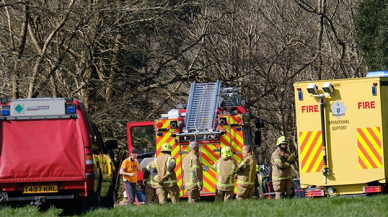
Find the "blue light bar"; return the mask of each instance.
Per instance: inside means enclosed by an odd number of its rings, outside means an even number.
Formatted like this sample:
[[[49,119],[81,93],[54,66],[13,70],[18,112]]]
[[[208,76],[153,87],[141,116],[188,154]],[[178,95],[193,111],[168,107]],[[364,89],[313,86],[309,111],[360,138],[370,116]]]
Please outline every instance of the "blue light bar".
[[[388,77],[388,71],[375,71],[371,72],[368,72],[366,76],[367,77]]]
[[[4,116],[9,116],[10,115],[10,111],[7,109],[2,109],[1,111],[1,115]]]
[[[376,86],[374,84],[372,87],[372,95],[375,96],[376,96],[377,92],[376,90]]]
[[[302,90],[298,90],[298,99],[301,101],[303,98]]]
[[[67,108],[66,106],[66,113],[69,114],[75,114],[76,112],[76,108],[72,106],[68,106]]]

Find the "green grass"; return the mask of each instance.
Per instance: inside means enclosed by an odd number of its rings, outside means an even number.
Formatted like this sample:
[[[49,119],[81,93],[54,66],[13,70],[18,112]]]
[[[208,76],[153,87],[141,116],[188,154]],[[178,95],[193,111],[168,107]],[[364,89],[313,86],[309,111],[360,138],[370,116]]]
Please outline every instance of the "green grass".
[[[0,217],[17,216],[31,216],[50,217],[61,215],[62,211],[61,209],[57,209],[52,207],[47,210],[44,212],[39,211],[37,207],[33,206],[24,206],[26,207],[18,208],[0,207]]]
[[[94,210],[84,214],[81,216],[92,217],[125,216],[133,216],[137,217],[144,216],[156,216],[160,217],[167,216],[200,216],[204,217],[209,216],[282,216],[292,217],[297,216],[356,216],[388,216],[388,196],[376,196],[372,197],[350,197],[334,198],[312,199],[267,200],[261,199],[262,200],[240,201],[242,202],[233,201],[222,203],[203,202],[196,204],[188,204],[186,201],[176,205],[170,204],[162,205],[125,206],[117,207],[111,210],[101,209]],[[25,207],[23,208],[0,208],[0,216],[56,216],[61,213],[61,210],[52,208],[44,212],[39,212],[37,208],[33,207]]]

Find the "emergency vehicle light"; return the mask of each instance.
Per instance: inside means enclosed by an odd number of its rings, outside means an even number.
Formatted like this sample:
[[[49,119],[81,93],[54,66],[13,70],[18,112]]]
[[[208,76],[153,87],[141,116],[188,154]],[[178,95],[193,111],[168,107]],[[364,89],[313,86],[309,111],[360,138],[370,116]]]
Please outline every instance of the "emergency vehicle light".
[[[76,109],[74,105],[70,105],[72,106],[67,106],[66,109],[66,113],[69,114],[75,114],[76,113]]]
[[[315,190],[305,191],[305,197],[321,197],[325,196],[324,190],[323,190],[317,189],[319,190]]]
[[[377,95],[377,93],[376,89],[377,83],[373,83],[372,90],[372,95],[375,96]]]
[[[323,91],[331,95],[334,91],[334,87],[330,82],[326,82],[325,84],[324,82],[323,88],[322,86]]]
[[[378,193],[382,192],[382,187],[380,186],[365,186],[367,187],[363,187],[363,192],[366,193]]]
[[[4,116],[9,116],[10,114],[10,113],[9,109],[1,109],[1,115]]]
[[[178,121],[171,121],[170,124],[170,128],[172,129],[176,129],[178,125],[177,122]]]
[[[388,77],[388,71],[371,71],[373,72],[368,72],[366,76],[367,77]]]
[[[315,83],[310,83],[312,84],[308,84],[307,89],[307,91],[311,94],[317,94],[318,90],[318,88]]]
[[[300,101],[303,100],[303,96],[302,89],[301,88],[297,88],[298,94],[298,98]]]
[[[226,118],[220,118],[219,124],[222,125],[227,125],[227,121]]]

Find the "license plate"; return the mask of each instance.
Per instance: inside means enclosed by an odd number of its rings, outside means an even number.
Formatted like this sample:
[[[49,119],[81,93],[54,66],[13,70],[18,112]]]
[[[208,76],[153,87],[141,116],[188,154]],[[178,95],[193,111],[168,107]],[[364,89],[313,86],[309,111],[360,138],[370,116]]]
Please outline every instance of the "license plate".
[[[40,186],[24,186],[24,190],[23,192],[24,194],[35,193],[56,193],[58,192],[58,188],[57,185],[44,185]]]

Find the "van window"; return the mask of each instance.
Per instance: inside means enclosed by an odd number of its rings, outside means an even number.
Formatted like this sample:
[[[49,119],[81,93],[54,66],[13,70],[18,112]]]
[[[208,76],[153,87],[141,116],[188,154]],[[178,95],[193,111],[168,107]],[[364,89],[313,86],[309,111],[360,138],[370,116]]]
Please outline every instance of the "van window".
[[[152,126],[147,126],[145,127],[133,127],[131,131],[132,133],[131,138],[132,136],[132,143],[135,148],[145,152],[154,151],[156,150],[155,145],[155,136],[154,127]]]
[[[86,126],[87,126],[91,143],[92,150],[98,151],[102,151],[102,144],[98,141],[96,129],[93,123],[92,122],[90,117],[86,111],[83,104],[81,103],[80,102],[80,106],[86,122]]]

